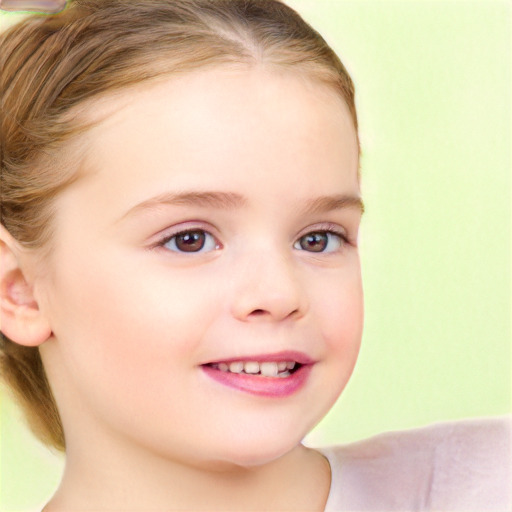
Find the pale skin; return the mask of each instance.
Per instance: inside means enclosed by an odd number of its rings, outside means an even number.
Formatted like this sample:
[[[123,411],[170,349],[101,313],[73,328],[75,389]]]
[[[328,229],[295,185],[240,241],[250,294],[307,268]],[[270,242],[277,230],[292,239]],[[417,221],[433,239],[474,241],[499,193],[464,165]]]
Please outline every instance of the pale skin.
[[[45,511],[198,510],[323,510],[329,490],[331,469],[321,454],[300,444],[302,439],[328,411],[346,385],[356,362],[362,333],[363,299],[357,237],[361,217],[357,137],[348,109],[339,95],[325,86],[294,74],[260,68],[222,67],[167,78],[102,100],[97,106],[107,118],[82,137],[87,150],[83,176],[60,194],[56,201],[55,227],[51,253],[44,261],[21,248],[2,227],[2,274],[2,332],[18,343],[39,347],[62,418],[67,444],[66,465],[62,483]],[[309,378],[299,391],[287,397],[258,397],[211,380],[201,369],[202,364],[216,360],[286,350],[299,350],[315,360]],[[196,252],[182,252],[172,236],[185,230],[202,232],[205,242]],[[320,233],[321,251],[313,251],[303,242],[310,233]],[[175,195],[185,193],[187,198],[176,203]]]

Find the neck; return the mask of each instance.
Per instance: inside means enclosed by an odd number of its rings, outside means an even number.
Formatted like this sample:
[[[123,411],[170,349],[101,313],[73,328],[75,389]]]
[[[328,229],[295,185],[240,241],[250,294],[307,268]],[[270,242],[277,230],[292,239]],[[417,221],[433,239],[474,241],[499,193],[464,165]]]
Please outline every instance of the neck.
[[[96,451],[92,449],[76,452],[69,446],[66,465],[61,484],[54,497],[45,508],[43,512],[78,511],[132,511],[207,510],[243,512],[261,510],[270,511],[323,511],[330,485],[330,470],[327,460],[317,452],[299,445],[283,456],[264,465],[247,467],[211,462],[202,467],[192,466],[162,458],[154,455],[115,450],[111,444],[106,450]]]

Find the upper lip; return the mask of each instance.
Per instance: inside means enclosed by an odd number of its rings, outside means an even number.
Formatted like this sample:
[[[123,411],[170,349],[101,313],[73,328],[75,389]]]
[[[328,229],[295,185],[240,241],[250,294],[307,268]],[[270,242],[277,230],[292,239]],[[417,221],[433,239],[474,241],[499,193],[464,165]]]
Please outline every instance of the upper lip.
[[[309,355],[302,352],[291,350],[287,350],[274,353],[258,354],[253,354],[237,356],[235,357],[221,358],[209,361],[205,364],[229,363],[237,361],[242,361],[249,362],[247,361],[266,362],[292,361],[303,365],[316,363]]]

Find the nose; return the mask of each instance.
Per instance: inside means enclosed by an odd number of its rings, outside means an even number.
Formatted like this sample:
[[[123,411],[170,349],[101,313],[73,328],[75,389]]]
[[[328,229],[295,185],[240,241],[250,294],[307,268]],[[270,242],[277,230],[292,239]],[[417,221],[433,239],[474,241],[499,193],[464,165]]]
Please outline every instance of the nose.
[[[306,291],[299,277],[299,273],[292,259],[280,254],[276,254],[271,251],[258,251],[239,261],[233,271],[234,292],[232,298],[232,315],[240,321],[248,322],[259,321],[281,321],[289,318],[298,319],[304,316],[308,309],[308,303]]]

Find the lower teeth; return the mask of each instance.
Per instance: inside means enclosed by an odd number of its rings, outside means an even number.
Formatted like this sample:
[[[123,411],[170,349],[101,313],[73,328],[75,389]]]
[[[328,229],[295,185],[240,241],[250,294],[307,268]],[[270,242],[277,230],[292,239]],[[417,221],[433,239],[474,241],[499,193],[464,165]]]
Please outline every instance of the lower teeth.
[[[247,373],[243,371],[238,374],[245,375],[249,375],[266,377],[271,378],[283,378],[287,377],[291,375],[292,374],[288,371],[279,372],[277,375],[271,376],[261,374],[260,372],[256,373]],[[237,373],[235,372],[227,372],[230,373]]]

